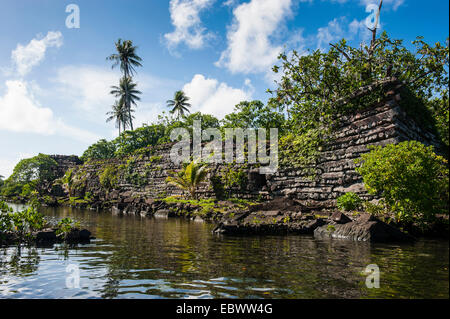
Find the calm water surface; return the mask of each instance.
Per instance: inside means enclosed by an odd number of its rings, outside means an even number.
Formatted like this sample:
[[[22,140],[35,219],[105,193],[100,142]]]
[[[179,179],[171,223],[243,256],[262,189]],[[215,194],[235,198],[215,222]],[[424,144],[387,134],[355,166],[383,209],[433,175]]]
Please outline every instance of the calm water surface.
[[[211,234],[213,225],[176,219],[157,219],[132,216],[115,216],[108,212],[97,212],[67,208],[43,209],[43,213],[51,218],[70,217],[77,220],[97,238],[89,244],[75,246],[57,245],[50,248],[34,248],[16,247],[0,248],[0,298],[449,298],[449,242],[442,240],[421,240],[414,244],[402,245],[369,244],[346,241],[317,240],[310,236],[255,236],[249,237],[219,236]],[[368,264],[377,264],[381,270],[380,289],[366,289],[364,270]],[[66,277],[71,274],[65,271],[68,265],[78,265],[80,277],[80,288],[66,288]]]

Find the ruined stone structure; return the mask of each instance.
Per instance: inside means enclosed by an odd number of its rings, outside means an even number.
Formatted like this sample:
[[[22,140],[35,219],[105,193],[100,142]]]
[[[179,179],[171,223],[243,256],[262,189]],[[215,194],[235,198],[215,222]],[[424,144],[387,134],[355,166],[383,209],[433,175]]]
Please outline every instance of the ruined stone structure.
[[[438,139],[431,133],[418,126],[400,107],[397,102],[401,98],[397,95],[377,106],[340,119],[340,125],[333,138],[320,154],[316,168],[317,174],[314,180],[307,180],[300,170],[288,167],[280,167],[277,173],[269,175],[261,175],[255,166],[251,167],[235,164],[234,170],[244,169],[248,177],[247,186],[243,189],[235,188],[233,193],[238,197],[250,199],[269,199],[286,195],[314,206],[333,207],[338,196],[350,191],[357,193],[364,198],[370,198],[364,188],[361,177],[356,173],[354,160],[367,151],[369,145],[383,145],[409,140],[417,140],[428,145],[438,145]],[[87,192],[98,201],[111,204],[144,203],[153,199],[174,195],[180,195],[181,191],[165,182],[169,172],[181,168],[170,161],[170,152],[171,144],[155,146],[150,153],[138,157],[134,160],[116,159],[105,161],[94,161],[79,167],[76,175],[78,187],[74,195],[83,196]],[[119,168],[121,173],[117,173],[117,180],[110,190],[101,185],[99,176],[108,166]],[[211,182],[207,182],[199,190],[200,197],[207,198],[215,195]],[[227,165],[211,165],[211,175],[218,174]],[[66,168],[75,161],[60,161]]]
[[[82,161],[75,155],[50,155],[51,158],[56,161],[58,165],[55,169],[55,176],[59,177],[63,176],[68,169],[75,167],[82,164]]]

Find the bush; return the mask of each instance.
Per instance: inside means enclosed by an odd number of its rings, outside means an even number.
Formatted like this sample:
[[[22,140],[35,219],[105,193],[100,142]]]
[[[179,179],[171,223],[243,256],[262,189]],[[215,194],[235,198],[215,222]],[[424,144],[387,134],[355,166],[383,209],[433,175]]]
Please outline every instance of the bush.
[[[81,159],[85,162],[92,159],[108,159],[113,158],[116,150],[116,146],[113,142],[109,142],[104,139],[102,139],[88,147],[88,149],[82,154]]]
[[[425,223],[433,220],[436,214],[448,214],[449,189],[448,174],[448,162],[441,156],[435,154],[432,146],[428,147],[416,141],[407,141],[397,144],[390,144],[384,147],[374,147],[371,152],[364,154],[356,161],[362,165],[355,170],[362,175],[365,186],[369,193],[378,195],[382,197],[388,209],[395,214],[395,218],[400,222],[414,222]]]
[[[99,175],[99,179],[101,186],[107,190],[112,189],[116,186],[118,179],[118,175],[117,177],[118,172],[118,168],[112,165],[110,165],[105,168]]]
[[[356,194],[352,192],[348,192],[343,195],[337,198],[337,207],[342,210],[349,211],[358,209],[361,205],[362,201],[360,197]]]
[[[35,207],[30,207],[18,212],[14,212],[6,203],[0,201],[0,231],[4,232],[13,231],[17,233],[21,238],[25,235],[30,235],[31,232],[40,230],[44,228],[46,223],[44,218],[42,214],[38,212]]]
[[[79,228],[80,226],[79,222],[76,222],[74,221],[70,218],[62,218],[57,225],[56,235],[59,236],[66,237],[68,233],[69,233],[75,228]]]

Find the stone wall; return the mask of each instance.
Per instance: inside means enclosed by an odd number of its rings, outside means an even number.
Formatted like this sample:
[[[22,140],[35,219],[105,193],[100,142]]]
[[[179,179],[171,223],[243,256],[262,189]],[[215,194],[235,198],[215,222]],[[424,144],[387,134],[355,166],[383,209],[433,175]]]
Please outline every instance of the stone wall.
[[[301,170],[290,168],[279,168],[277,173],[269,175],[260,175],[256,166],[235,165],[234,170],[244,170],[248,177],[248,185],[244,189],[234,188],[233,193],[239,197],[249,199],[269,199],[286,195],[314,206],[318,205],[328,207],[334,206],[337,197],[349,191],[357,193],[364,198],[370,199],[364,188],[361,177],[356,173],[354,160],[367,151],[369,145],[383,145],[414,139],[426,144],[438,145],[438,140],[434,135],[418,126],[400,107],[397,102],[399,95],[377,106],[340,119],[340,124],[334,136],[324,148],[318,159],[316,179],[312,180],[305,178]],[[114,204],[119,203],[144,202],[152,199],[181,194],[180,190],[165,183],[169,172],[181,168],[171,162],[169,157],[171,144],[150,148],[148,154],[139,155],[135,160],[118,159],[92,162],[77,167],[77,175],[78,185],[75,195],[82,196],[87,192],[101,202]],[[112,189],[107,190],[100,184],[99,175],[108,167],[120,168],[117,174],[117,181]],[[211,183],[207,181],[199,190],[200,197],[210,197],[215,196]],[[211,175],[218,174],[225,169],[226,165],[210,165]]]
[[[319,204],[325,206],[334,206],[336,198],[347,192],[354,192],[366,199],[371,199],[364,187],[361,176],[355,171],[356,165],[354,161],[367,151],[370,145],[384,145],[401,142],[407,140],[417,140],[427,145],[439,146],[439,141],[433,134],[417,125],[396,102],[401,97],[397,96],[377,107],[368,109],[353,115],[341,118],[339,129],[335,133],[334,137],[328,144],[320,155],[317,166],[317,178],[313,181],[305,180],[300,171],[292,169],[284,169],[268,178],[268,187],[272,196],[288,195],[301,200],[306,200],[314,204]]]
[[[54,160],[55,160],[58,165],[55,169],[55,174],[58,178],[63,176],[68,169],[75,167],[82,164],[82,162],[77,155],[68,155],[70,156],[62,155],[50,155],[50,157]]]

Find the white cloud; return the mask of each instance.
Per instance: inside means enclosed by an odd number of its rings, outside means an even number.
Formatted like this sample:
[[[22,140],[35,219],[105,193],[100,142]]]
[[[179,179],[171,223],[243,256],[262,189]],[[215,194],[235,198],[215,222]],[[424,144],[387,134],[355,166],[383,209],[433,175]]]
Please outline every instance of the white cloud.
[[[75,66],[77,65],[70,65],[58,69],[56,76],[52,81],[56,84],[56,94],[55,98],[61,97],[60,103],[70,107],[76,112],[82,111],[84,119],[99,124],[105,124],[106,113],[110,110],[115,98],[110,93],[112,85],[117,85],[119,80],[120,75],[115,71],[91,65]],[[165,108],[160,101],[166,101],[183,82],[157,77],[145,73],[141,73],[136,76],[137,89],[142,92],[141,99],[138,103],[135,115],[134,127],[137,127],[143,123],[147,123],[157,119],[157,115],[160,110]]]
[[[329,22],[327,26],[319,28],[317,34],[317,47],[323,49],[325,45],[327,48],[330,42],[334,42],[343,38],[345,34],[344,35],[344,30],[342,25],[345,19],[344,17],[339,17],[341,18],[336,18]]]
[[[227,0],[222,3],[223,6],[232,7],[236,6],[236,5],[238,2],[238,0]]]
[[[245,82],[245,87],[241,89],[230,87],[225,82],[220,82],[216,79],[206,78],[200,74],[196,74],[190,82],[184,85],[183,90],[190,99],[190,103],[192,106],[192,112],[200,111],[200,112],[213,115],[219,118],[223,118],[227,114],[233,111],[236,104],[242,101],[251,99],[253,91],[253,88],[248,78]]]
[[[110,107],[114,103],[114,98],[110,93],[112,85],[117,85],[118,80],[118,76],[114,71],[94,66],[78,66],[70,65],[58,69],[56,77],[52,80],[60,86],[57,87],[58,93],[66,99],[72,101],[76,107],[86,111],[96,111],[101,110],[102,112]]]
[[[32,68],[40,63],[44,59],[47,48],[52,47],[60,47],[63,42],[63,38],[61,32],[57,31],[55,32],[49,31],[45,37],[41,39],[33,39],[25,46],[18,44],[15,50],[12,51],[11,56],[13,62],[18,74],[21,76],[23,76],[30,72]]]
[[[200,18],[200,12],[210,6],[215,0],[171,0],[169,9],[171,17],[172,23],[175,28],[173,32],[165,34],[164,37],[166,39],[169,50],[184,42],[190,49],[198,49],[203,47],[206,39],[212,37],[211,33],[206,32],[204,27],[202,26]]]
[[[96,135],[78,128],[73,127],[64,123],[61,119],[55,117],[52,110],[48,107],[44,107],[36,100],[28,83],[24,81],[16,80],[6,81],[6,94],[0,97],[0,130],[9,131],[19,133],[32,133],[44,135],[52,135],[56,134],[76,139],[82,141],[94,141],[98,139]]]
[[[323,50],[329,48],[329,43],[334,43],[344,38],[347,40],[352,40],[356,38],[361,41],[370,41],[371,37],[371,33],[368,29],[366,25],[365,19],[361,20],[353,19],[349,24],[346,17],[340,17],[334,19],[328,23],[326,27],[322,27],[318,29],[316,37],[317,44],[317,48]],[[381,21],[378,26],[378,34],[383,27]]]
[[[12,173],[14,168],[20,160],[33,157],[34,155],[30,153],[20,153],[14,158],[0,158],[0,175],[2,175],[6,180]]]
[[[383,8],[392,8],[395,12],[404,2],[404,0],[384,0],[383,3]],[[360,0],[360,4],[366,7],[370,4],[375,4],[378,6],[380,2],[379,0]]]
[[[26,82],[17,80],[11,80],[6,82],[6,93],[4,96],[0,96],[0,129],[16,132],[28,132],[49,135],[54,133],[54,126],[52,125],[53,115],[52,110],[41,106],[30,91]]]
[[[277,55],[282,52],[282,47],[273,44],[271,38],[279,29],[281,24],[291,13],[291,0],[253,0],[249,2],[241,4],[233,10],[234,20],[227,34],[228,47],[221,55],[220,59],[216,62],[216,66],[228,68],[233,73],[237,72],[248,73],[267,72],[270,68],[277,60]]]

